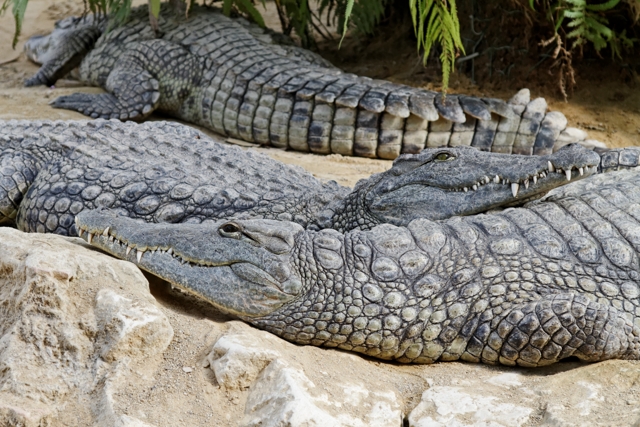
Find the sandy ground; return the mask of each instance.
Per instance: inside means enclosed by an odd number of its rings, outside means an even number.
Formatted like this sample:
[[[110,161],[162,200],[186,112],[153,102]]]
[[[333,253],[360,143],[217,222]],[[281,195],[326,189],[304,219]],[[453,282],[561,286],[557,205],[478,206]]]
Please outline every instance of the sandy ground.
[[[170,320],[175,332],[175,338],[164,355],[163,368],[157,371],[151,381],[139,381],[133,376],[130,388],[122,392],[126,404],[122,411],[159,426],[202,426],[209,425],[234,426],[242,415],[245,395],[222,396],[210,371],[200,368],[204,355],[225,329],[226,317],[186,297],[177,296],[165,283],[147,275],[152,284],[152,291]],[[445,363],[432,366],[401,366],[358,358],[358,365],[324,366],[328,362],[321,356],[327,353],[336,354],[333,350],[311,349],[300,354],[304,358],[310,351],[315,357],[308,360],[337,376],[345,369],[363,369],[361,375],[383,378],[402,390],[408,410],[417,404],[428,383],[444,385],[464,385],[465,378],[474,378],[480,370],[487,373],[518,372],[540,381],[568,370],[579,376],[597,368],[599,377],[616,378],[624,372],[637,370],[637,364],[619,361],[589,367],[573,362],[563,363],[555,367],[533,371],[519,369],[484,367],[460,363]],[[551,108],[564,111],[571,125],[588,129],[592,137],[606,142],[612,146],[636,145],[640,132],[640,100],[638,88],[606,80],[605,75],[595,85],[583,84],[568,104],[553,98],[549,99]],[[46,104],[57,96],[79,91],[100,91],[94,88],[79,88],[74,81],[63,81],[55,88],[22,88],[22,81],[38,69],[21,54],[22,45],[15,51],[10,48],[13,29],[12,17],[8,14],[0,19],[0,65],[0,96],[0,119],[84,119],[82,115],[70,111],[52,109]],[[341,184],[352,185],[359,179],[391,167],[389,161],[314,155],[258,148],[249,148],[260,150],[279,160],[300,165],[322,179],[335,179]],[[21,41],[32,35],[47,32],[55,20],[82,10],[82,2],[54,2],[50,0],[30,0]],[[376,67],[375,58],[364,58],[358,64],[345,53],[343,57],[334,55],[336,64],[352,71],[409,83],[411,78],[387,67],[384,76],[379,74],[382,67]],[[456,77],[453,91],[468,88],[470,93],[509,97],[515,91],[486,92],[476,87],[470,87],[462,77]],[[553,387],[557,396],[571,396],[576,379],[572,377]],[[622,402],[629,394],[629,389],[604,389],[607,398]],[[315,377],[315,381],[320,387],[331,388],[331,380]],[[529,425],[539,425],[543,411],[542,407]],[[197,368],[194,374],[185,374],[184,366]],[[609,412],[604,411],[594,415],[609,416]],[[539,90],[532,95],[539,96],[545,91]],[[514,396],[521,394],[514,388]],[[607,425],[606,417],[600,425]]]

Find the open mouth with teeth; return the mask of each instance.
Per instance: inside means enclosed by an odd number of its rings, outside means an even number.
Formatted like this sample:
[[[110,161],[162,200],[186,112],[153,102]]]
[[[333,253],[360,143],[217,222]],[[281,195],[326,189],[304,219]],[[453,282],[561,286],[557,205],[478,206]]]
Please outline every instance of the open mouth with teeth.
[[[477,159],[456,159],[453,154],[448,154],[452,159],[439,164],[434,163],[423,169],[416,167],[414,173],[400,174],[396,177],[389,177],[367,193],[366,199],[369,212],[381,222],[404,225],[417,218],[437,220],[486,212],[493,209],[516,206],[540,197],[555,188],[596,173],[600,158],[596,153],[578,148],[569,148],[546,158],[531,156],[514,156],[510,158],[506,155],[491,153],[477,154]]]
[[[76,216],[76,228],[78,235],[89,243],[119,258],[135,263],[138,267],[169,282],[184,291],[206,300],[225,312],[241,317],[253,317],[270,313],[295,297],[302,284],[294,277],[278,280],[278,262],[283,262],[280,258],[261,248],[221,237],[216,226],[195,224],[150,224],[115,216],[110,211],[85,211]]]
[[[140,247],[134,243],[129,243],[123,240],[115,234],[111,234],[111,227],[107,227],[101,232],[91,229],[80,224],[76,217],[76,227],[79,237],[83,238],[89,243],[102,248],[107,247],[112,248],[113,254],[123,259],[128,259],[132,253],[138,264],[142,264],[142,258],[145,253],[149,256],[160,256],[164,255],[169,259],[179,262],[180,266],[193,267],[217,266],[215,264],[204,261],[195,261],[184,258],[181,254],[174,252],[173,248],[168,246]]]
[[[576,177],[582,177],[591,175],[597,172],[597,165],[588,165],[564,169],[555,167],[549,160],[547,170],[543,170],[524,178],[519,179],[517,182],[513,182],[508,178],[497,175],[492,177],[486,176],[482,179],[469,186],[465,186],[461,188],[455,188],[449,191],[458,192],[463,192],[476,191],[483,186],[490,184],[500,184],[510,186],[511,192],[514,198],[519,196],[522,186],[527,191],[532,185],[532,190],[539,190],[532,193],[528,192],[527,196],[533,196],[537,194],[541,191],[547,191],[547,188],[535,188],[539,180],[543,180],[551,174],[556,173],[560,176],[550,176],[556,179],[565,179],[569,182]]]

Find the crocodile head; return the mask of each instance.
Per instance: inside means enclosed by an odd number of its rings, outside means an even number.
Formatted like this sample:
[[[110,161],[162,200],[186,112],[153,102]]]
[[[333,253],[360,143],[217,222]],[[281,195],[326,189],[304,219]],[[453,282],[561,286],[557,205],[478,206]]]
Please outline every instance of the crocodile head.
[[[570,144],[548,156],[529,156],[502,154],[480,151],[470,147],[456,147],[424,150],[416,155],[403,155],[396,159],[391,169],[356,186],[354,193],[359,193],[360,204],[377,223],[391,223],[397,225],[405,225],[415,218],[425,218],[435,220],[484,212],[488,210],[521,204],[531,199],[540,197],[554,188],[596,173],[600,158],[597,154],[576,144]]]
[[[133,262],[141,268],[211,303],[223,311],[242,318],[250,318],[269,314],[297,297],[302,290],[302,280],[290,265],[297,235],[305,231],[297,223],[268,220],[225,221],[207,224],[168,224],[146,223],[120,216],[105,210],[82,211],[76,218],[76,226],[79,235],[93,245],[119,258]]]
[[[95,42],[102,32],[99,24],[92,15],[82,17],[70,17],[57,21],[53,31],[46,35],[40,35],[29,38],[24,46],[24,51],[28,59],[42,66],[38,73],[26,80],[25,85],[30,86],[43,84],[48,85],[54,84],[58,79],[63,77],[74,68],[79,65],[81,61],[93,46]]]
[[[62,49],[68,33],[73,31],[83,23],[83,19],[76,17],[68,17],[56,22],[54,26],[54,30],[48,34],[44,35],[36,35],[29,38],[24,45],[24,51],[28,59],[37,64],[41,65],[50,60],[60,55]]]

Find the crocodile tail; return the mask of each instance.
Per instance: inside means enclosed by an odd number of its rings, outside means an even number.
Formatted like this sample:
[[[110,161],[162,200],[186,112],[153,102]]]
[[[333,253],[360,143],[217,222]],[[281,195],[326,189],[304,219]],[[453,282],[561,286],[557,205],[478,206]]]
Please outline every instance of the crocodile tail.
[[[452,95],[445,96],[432,91],[344,74],[338,70],[318,67],[292,67],[290,63],[269,67],[239,86],[237,77],[235,87],[229,88],[231,93],[211,116],[213,128],[234,137],[276,147],[325,154],[333,153],[351,156],[393,159],[404,153],[416,153],[425,148],[433,147],[466,145],[489,151],[524,154],[548,154],[566,144],[586,140],[586,134],[581,130],[567,127],[567,119],[559,112],[546,112],[547,105],[543,97],[530,101],[528,89],[522,90],[507,103],[497,99]]]
[[[628,148],[610,149],[595,149],[600,153],[601,157],[599,168],[599,172],[606,172],[619,170],[623,169],[634,168],[640,165],[640,147],[626,147]]]

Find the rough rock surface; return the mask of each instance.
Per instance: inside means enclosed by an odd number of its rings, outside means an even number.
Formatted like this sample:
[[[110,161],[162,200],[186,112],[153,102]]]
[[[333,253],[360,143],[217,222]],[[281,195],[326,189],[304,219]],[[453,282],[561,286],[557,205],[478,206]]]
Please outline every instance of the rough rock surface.
[[[142,381],[157,365],[174,334],[171,326],[148,291],[148,283],[139,270],[128,263],[119,261],[85,248],[79,239],[63,240],[51,235],[24,234],[10,228],[1,228],[0,233],[0,425],[42,426],[59,424],[78,425],[140,425],[138,421],[120,413],[114,398],[126,377],[138,370]]]
[[[86,246],[81,240],[49,235],[28,234],[0,227],[0,426],[116,426],[120,427],[187,426],[428,426],[572,426],[639,425],[640,413],[640,362],[618,360],[588,365],[571,361],[540,369],[505,368],[454,362],[431,365],[399,365],[386,363],[335,350],[290,344],[268,333],[223,316],[191,297],[172,291],[167,283],[148,277],[152,284],[131,264],[113,259]]]
[[[403,405],[398,392],[387,384],[372,378],[361,378],[351,375],[336,378],[328,388],[311,380],[305,373],[305,366],[296,360],[297,347],[292,345],[283,346],[280,339],[266,332],[256,330],[242,323],[235,321],[230,323],[230,328],[216,343],[207,358],[219,384],[228,390],[248,389],[244,418],[239,422],[240,426],[303,426],[396,427],[401,425]],[[339,353],[345,357],[350,355]]]

